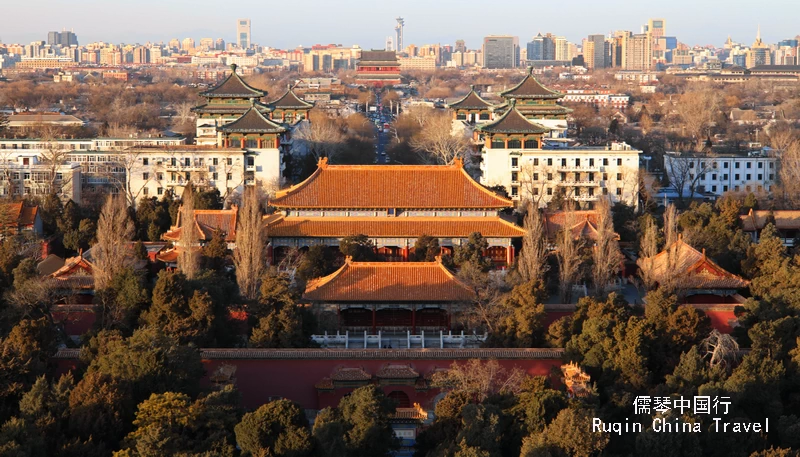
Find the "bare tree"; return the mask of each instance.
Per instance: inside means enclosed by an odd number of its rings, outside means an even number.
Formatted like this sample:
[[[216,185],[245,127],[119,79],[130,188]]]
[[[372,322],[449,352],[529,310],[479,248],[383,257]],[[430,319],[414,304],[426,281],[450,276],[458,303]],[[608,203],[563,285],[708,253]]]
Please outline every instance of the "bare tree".
[[[449,115],[445,113],[438,113],[427,119],[422,130],[412,138],[410,144],[419,155],[423,162],[441,164],[452,164],[455,159],[463,157],[470,147],[469,142],[464,133],[454,133],[452,121]]]
[[[668,247],[673,245],[678,239],[678,215],[677,210],[674,204],[669,204],[666,208],[663,216],[664,220],[664,231],[665,245]]]
[[[781,155],[779,176],[783,192],[789,206],[795,209],[800,208],[800,141],[796,141],[783,149]]]
[[[704,133],[707,137],[711,127],[720,114],[721,104],[721,100],[718,92],[710,89],[685,92],[676,105],[676,110],[682,121],[682,125],[686,132],[695,142],[697,148],[702,150],[701,146],[704,140]]]
[[[129,243],[132,239],[135,232],[135,226],[128,213],[128,206],[124,198],[117,196],[109,195],[101,211],[97,226],[97,241],[92,250],[94,267],[95,289],[105,289],[117,274],[130,264]]]
[[[432,381],[432,386],[460,393],[463,393],[480,403],[493,394],[515,394],[520,392],[525,373],[517,368],[507,371],[495,360],[484,361],[472,359],[463,364],[453,363],[448,370],[434,373]]]
[[[345,140],[345,136],[338,125],[332,120],[325,115],[317,115],[314,123],[304,123],[294,131],[295,144],[305,153],[310,154],[317,160],[323,157],[328,157],[330,161],[335,161],[336,154],[342,149]]]
[[[121,193],[126,197],[128,205],[134,208],[143,190],[151,181],[155,180],[155,173],[151,172],[148,166],[143,165],[142,157],[144,153],[141,149],[128,149],[114,154],[114,159],[107,168],[108,178],[118,190]],[[134,186],[133,181],[135,176],[141,176],[140,185]]]
[[[597,238],[592,253],[593,260],[592,273],[594,286],[597,294],[603,294],[612,278],[619,272],[623,258],[619,246],[617,235],[614,230],[612,216],[610,206],[610,201],[606,198],[601,198],[598,202],[596,209],[597,213]]]
[[[502,316],[510,310],[501,306],[502,298],[505,291],[505,285],[500,277],[486,272],[472,262],[465,262],[461,267],[457,276],[468,285],[474,293],[474,301],[461,316],[465,319],[464,325],[468,328],[483,329],[492,334],[496,323],[500,321]]]
[[[579,240],[574,237],[571,229],[575,224],[575,219],[574,214],[571,210],[567,210],[565,216],[564,228],[558,234],[556,238],[556,256],[559,268],[559,295],[562,302],[566,303],[570,303],[572,299],[572,288],[575,284],[578,278],[581,265]]]
[[[655,286],[656,280],[654,273],[654,258],[658,253],[658,241],[659,237],[658,228],[653,218],[649,217],[646,221],[643,230],[643,235],[640,241],[640,255],[637,263],[641,272],[641,277],[646,288],[650,289]]]
[[[730,335],[720,333],[718,330],[714,329],[702,343],[711,366],[721,366],[728,371],[731,370],[738,356],[739,346],[735,339]]]
[[[194,215],[194,193],[192,184],[190,182],[184,190],[181,198],[180,221],[180,226],[181,230],[180,239],[181,250],[179,251],[178,264],[182,272],[188,279],[192,279],[197,274],[199,267],[199,260],[200,252],[195,245],[199,243],[200,234],[196,225]]]
[[[267,238],[265,225],[262,221],[262,213],[256,187],[248,187],[245,191],[242,204],[239,210],[236,231],[236,247],[233,253],[234,264],[236,269],[236,278],[242,296],[250,300],[256,299],[258,295],[261,277],[265,270],[266,264],[266,248]]]
[[[55,128],[44,129],[41,137],[42,141],[45,146],[40,153],[40,157],[47,170],[45,179],[33,180],[45,185],[44,193],[53,194],[60,194],[66,185],[70,183],[71,179],[71,175],[67,176],[62,175],[59,170],[66,162],[67,157],[72,151],[56,141],[56,132]]]
[[[666,160],[669,164],[666,168],[668,178],[675,188],[680,200],[684,199],[684,193],[688,190],[690,198],[694,197],[698,184],[703,178],[705,174],[713,169],[713,161],[714,155],[707,153],[701,153],[688,156],[674,155],[667,156]]]
[[[544,225],[542,215],[540,209],[535,204],[529,204],[527,213],[524,221],[525,233],[522,244],[522,249],[518,258],[518,270],[523,281],[537,280],[544,281],[544,275],[549,268],[547,261],[548,251]]]
[[[545,198],[547,186],[553,184],[552,176],[554,175],[555,171],[554,167],[543,165],[535,165],[530,161],[521,163],[518,177],[521,187],[520,191],[522,198],[529,200],[537,208],[541,207]]]

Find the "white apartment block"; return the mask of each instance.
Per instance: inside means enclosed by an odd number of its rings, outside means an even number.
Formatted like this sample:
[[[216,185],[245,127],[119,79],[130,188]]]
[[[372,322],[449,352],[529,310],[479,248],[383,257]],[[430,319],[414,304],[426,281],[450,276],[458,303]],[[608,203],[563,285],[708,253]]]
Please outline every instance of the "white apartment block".
[[[107,193],[123,193],[136,202],[142,197],[160,197],[169,189],[178,197],[189,182],[201,189],[218,189],[221,195],[226,198],[242,191],[245,186],[259,183],[267,189],[278,188],[285,163],[278,148],[229,148],[201,147],[182,144],[183,140],[149,139],[93,139],[89,140],[60,140],[44,143],[38,140],[0,140],[0,162],[20,167],[43,166],[44,159],[57,153],[63,168],[73,170],[70,181],[74,187],[62,195],[79,203]],[[48,193],[35,186],[21,186],[20,193]],[[161,144],[162,140],[180,142],[173,144]]]
[[[73,163],[59,163],[46,161],[34,151],[0,151],[0,197],[7,198],[43,197],[54,192],[65,199],[70,199],[80,202],[82,188],[81,184],[82,178],[80,165]]]
[[[642,152],[624,143],[614,143],[608,147],[579,147],[555,149],[515,148],[500,148],[487,142],[484,146],[480,168],[482,173],[480,183],[486,186],[503,186],[514,201],[530,201],[544,207],[557,193],[563,192],[564,197],[575,201],[583,208],[591,208],[596,201],[603,196],[609,196],[613,203],[620,202],[636,206],[638,199],[639,177],[639,156]]]
[[[630,99],[629,95],[619,94],[612,94],[607,91],[577,90],[566,90],[564,93],[563,101],[568,102],[589,104],[600,107],[609,107],[617,109],[624,109],[628,107]]]
[[[682,195],[689,197],[692,193],[699,194],[712,194],[716,196],[720,196],[727,192],[737,192],[765,194],[770,192],[777,179],[778,159],[761,153],[746,155],[715,155],[701,156],[693,154],[683,154],[676,152],[667,152],[664,156],[665,171],[670,182],[677,192],[683,190]]]

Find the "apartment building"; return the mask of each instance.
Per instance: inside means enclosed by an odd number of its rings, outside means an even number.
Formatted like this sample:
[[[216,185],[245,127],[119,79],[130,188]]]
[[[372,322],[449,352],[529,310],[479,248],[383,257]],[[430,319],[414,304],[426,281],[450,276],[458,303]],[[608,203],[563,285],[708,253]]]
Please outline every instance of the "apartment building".
[[[81,192],[81,168],[78,164],[67,162],[54,162],[47,160],[48,155],[29,150],[22,150],[16,151],[6,150],[0,152],[0,196],[13,198],[33,196],[44,196],[54,193],[61,196],[65,199],[71,199],[80,202],[82,197]]]
[[[748,155],[734,155],[730,154],[707,156],[675,152],[667,152],[664,156],[665,171],[672,186],[684,196],[695,194],[712,194],[719,197],[726,192],[739,192],[760,194],[770,192],[777,178],[778,159],[761,153],[752,153]]]

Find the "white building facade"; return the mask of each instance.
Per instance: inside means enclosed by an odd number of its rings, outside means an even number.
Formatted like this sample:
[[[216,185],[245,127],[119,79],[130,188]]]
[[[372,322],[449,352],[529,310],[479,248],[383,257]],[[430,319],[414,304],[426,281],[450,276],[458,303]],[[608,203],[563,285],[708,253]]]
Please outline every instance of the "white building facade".
[[[676,152],[667,152],[664,156],[665,171],[672,186],[685,197],[694,194],[712,194],[716,196],[720,196],[727,192],[739,192],[761,194],[768,194],[777,180],[778,158],[759,153],[747,155],[714,155],[702,156],[691,154],[683,154]]]

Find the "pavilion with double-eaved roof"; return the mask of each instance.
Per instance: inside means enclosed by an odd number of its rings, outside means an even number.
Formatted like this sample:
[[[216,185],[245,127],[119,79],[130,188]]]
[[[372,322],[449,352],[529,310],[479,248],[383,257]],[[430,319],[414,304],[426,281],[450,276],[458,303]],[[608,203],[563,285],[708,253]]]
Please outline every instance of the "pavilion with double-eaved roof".
[[[522,81],[513,87],[499,94],[507,101],[502,105],[496,106],[495,110],[500,112],[514,107],[529,120],[548,128],[550,132],[562,137],[567,131],[567,117],[573,110],[560,105],[556,102],[565,96],[561,93],[550,89],[541,84],[534,75],[532,66],[528,73]],[[516,103],[512,104],[513,99]]]
[[[325,157],[319,162],[317,170],[303,182],[278,192],[269,204],[278,210],[265,218],[274,262],[282,257],[287,249],[296,248],[302,249],[319,244],[337,248],[341,239],[351,235],[365,234],[375,245],[378,254],[389,261],[407,261],[413,253],[416,240],[423,235],[437,238],[445,254],[465,242],[472,233],[479,232],[489,244],[486,254],[501,268],[512,264],[515,256],[514,240],[522,237],[525,230],[500,216],[499,211],[514,206],[512,201],[494,193],[473,180],[465,171],[461,159],[450,165],[329,165]]]

